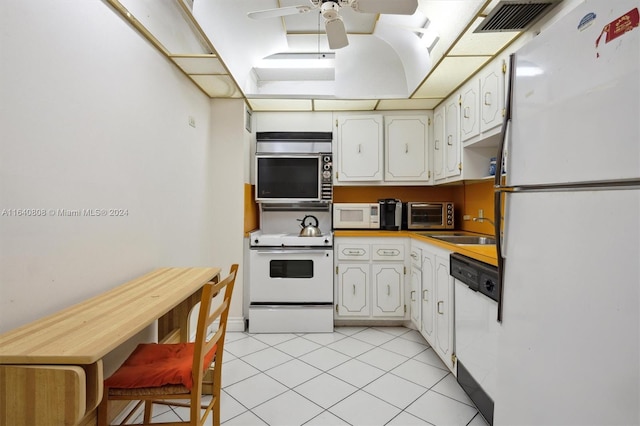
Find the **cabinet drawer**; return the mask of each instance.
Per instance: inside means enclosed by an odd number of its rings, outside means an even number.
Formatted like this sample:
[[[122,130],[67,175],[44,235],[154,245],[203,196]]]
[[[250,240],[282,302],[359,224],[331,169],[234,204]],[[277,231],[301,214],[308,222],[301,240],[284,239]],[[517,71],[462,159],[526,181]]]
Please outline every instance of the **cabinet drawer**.
[[[385,260],[404,261],[404,245],[378,244],[374,244],[372,247],[372,260]]]
[[[337,256],[339,260],[359,260],[368,261],[370,258],[370,246],[367,244],[339,244],[338,247]]]

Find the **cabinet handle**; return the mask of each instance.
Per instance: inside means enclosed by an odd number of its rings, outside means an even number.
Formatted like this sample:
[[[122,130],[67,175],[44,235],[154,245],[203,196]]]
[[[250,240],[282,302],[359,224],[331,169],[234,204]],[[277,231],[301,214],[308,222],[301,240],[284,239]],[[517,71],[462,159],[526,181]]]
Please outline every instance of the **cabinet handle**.
[[[428,290],[423,290],[423,292],[422,297],[423,301],[428,301]]]
[[[454,145],[452,143],[452,135],[448,135],[447,138],[447,144],[450,146]]]
[[[414,296],[415,296],[416,291],[411,291],[410,295],[411,299],[411,301],[415,301],[416,300]]]
[[[412,258],[417,260],[417,255],[415,253],[411,253],[410,257],[411,255],[411,259]]]
[[[463,112],[464,118],[469,118],[470,116],[469,111],[470,113],[470,109],[469,107],[465,107],[464,110],[464,114]]]
[[[387,295],[390,296],[390,285],[387,285]]]
[[[361,144],[358,144],[358,153],[361,153]]]
[[[408,153],[408,144],[405,144],[405,153]]]
[[[356,293],[356,287],[357,286],[353,285],[353,295],[357,294]]]
[[[441,305],[445,302],[443,301],[438,301],[437,304],[437,310],[438,314],[442,315],[445,313],[441,311]]]
[[[485,92],[484,100],[484,104],[488,106],[492,104],[491,93],[492,92]]]

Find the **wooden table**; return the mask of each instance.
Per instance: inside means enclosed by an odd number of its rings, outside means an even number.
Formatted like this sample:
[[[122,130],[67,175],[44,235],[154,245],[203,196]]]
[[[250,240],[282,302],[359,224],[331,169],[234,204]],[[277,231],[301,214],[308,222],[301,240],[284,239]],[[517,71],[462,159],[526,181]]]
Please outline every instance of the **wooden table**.
[[[199,302],[202,287],[206,282],[219,280],[220,268],[160,268],[88,300],[16,329],[0,335],[0,426],[75,425],[96,408],[102,397],[103,367],[101,358],[154,322],[158,319],[158,341],[188,341],[188,315],[192,307]]]

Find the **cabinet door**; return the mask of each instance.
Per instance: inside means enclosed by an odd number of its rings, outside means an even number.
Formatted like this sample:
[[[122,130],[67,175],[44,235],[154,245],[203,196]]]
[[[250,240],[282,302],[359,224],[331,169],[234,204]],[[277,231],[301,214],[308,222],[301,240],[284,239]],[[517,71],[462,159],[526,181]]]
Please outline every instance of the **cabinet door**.
[[[461,94],[461,109],[460,128],[461,140],[465,141],[479,134],[480,129],[479,122],[479,80],[475,78],[467,83],[463,88]]]
[[[459,109],[458,98],[454,99],[450,99],[446,104],[445,121],[445,152],[445,173],[446,177],[460,176],[461,172],[461,160],[459,128]]]
[[[357,317],[370,315],[370,309],[368,289],[369,289],[369,264],[356,264],[342,263],[337,266],[338,276],[337,293],[337,314],[342,317],[353,316]]]
[[[423,254],[422,273],[421,308],[421,323],[422,321],[421,331],[426,340],[433,346],[435,345],[435,330],[434,326],[435,304],[435,273],[436,269],[435,260],[435,256],[431,254]]]
[[[434,173],[434,180],[440,180],[446,178],[445,169],[445,155],[446,151],[444,146],[445,132],[445,110],[444,105],[434,110],[434,138],[433,151]]]
[[[417,266],[413,265],[411,267],[410,300],[410,310],[411,320],[415,327],[419,330],[421,329],[421,301],[420,296],[422,284],[422,272]]]
[[[498,126],[503,122],[504,94],[505,77],[503,61],[496,61],[496,63],[491,65],[480,77],[481,95],[481,112],[480,131],[484,132]]]
[[[428,126],[427,117],[397,116],[386,116],[385,121],[385,181],[429,181],[428,148]]]
[[[337,170],[336,181],[340,182],[353,181],[379,181],[383,179],[382,166],[383,120],[382,116],[375,116],[346,116],[338,118],[337,127],[337,149],[336,154]]]
[[[453,279],[450,275],[449,268],[449,260],[444,258],[436,257],[436,302],[435,306],[436,310],[436,344],[434,348],[446,365],[453,370],[453,364],[451,357],[453,350],[453,321],[454,317],[453,308]]]
[[[374,290],[373,316],[386,316],[403,317],[405,311],[403,297],[404,265],[400,264],[372,264],[372,275]]]

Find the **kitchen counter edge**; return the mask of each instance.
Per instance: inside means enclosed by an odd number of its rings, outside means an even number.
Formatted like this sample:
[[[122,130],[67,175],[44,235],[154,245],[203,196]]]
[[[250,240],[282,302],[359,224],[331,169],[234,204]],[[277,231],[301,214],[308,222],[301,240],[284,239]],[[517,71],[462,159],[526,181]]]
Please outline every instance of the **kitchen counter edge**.
[[[429,237],[413,231],[395,231],[373,230],[334,230],[334,237],[380,237],[384,238],[397,237],[407,237],[426,242],[435,246],[451,251],[462,254],[485,263],[492,265],[497,266],[497,254],[495,245],[459,245],[446,242]],[[468,233],[471,235],[478,235],[471,232]],[[454,231],[457,232],[467,232],[465,231]]]

